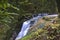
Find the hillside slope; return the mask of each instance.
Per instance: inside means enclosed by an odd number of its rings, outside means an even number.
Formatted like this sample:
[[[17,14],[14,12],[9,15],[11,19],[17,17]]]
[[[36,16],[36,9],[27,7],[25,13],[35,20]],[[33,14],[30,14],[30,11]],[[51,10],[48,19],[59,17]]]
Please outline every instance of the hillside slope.
[[[53,18],[52,20],[54,19],[56,22],[53,23],[53,22],[50,22],[51,19],[49,19],[48,21],[45,20],[46,23],[45,24],[44,28],[37,28],[38,25],[36,26],[37,29],[35,29],[35,27],[32,28],[36,30],[34,31],[32,29],[30,31],[32,31],[32,32],[23,38],[19,40],[60,40],[60,23],[59,23],[59,19],[58,18]],[[44,21],[41,21],[41,22],[44,22]],[[39,23],[38,24],[39,24]]]

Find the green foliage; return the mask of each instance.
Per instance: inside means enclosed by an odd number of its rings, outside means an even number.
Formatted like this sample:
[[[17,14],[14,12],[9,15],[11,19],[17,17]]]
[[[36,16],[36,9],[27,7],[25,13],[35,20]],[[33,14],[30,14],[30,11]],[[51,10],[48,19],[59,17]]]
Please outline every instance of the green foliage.
[[[0,37],[1,39],[0,40],[5,40],[3,38],[5,38],[6,37],[7,39],[6,40],[9,40],[12,35],[13,32],[13,29],[14,29],[14,31],[18,32],[16,30],[21,30],[19,29],[20,25],[22,22],[25,21],[26,18],[26,16],[27,18],[31,18],[31,16],[33,15],[33,13],[40,13],[40,12],[42,13],[42,12],[45,13],[48,12],[48,13],[55,13],[56,12],[56,5],[55,5],[55,0],[0,0],[0,28],[2,23],[2,29],[0,29],[1,32],[0,33],[2,33],[2,37],[1,34],[0,34],[1,37]],[[17,28],[16,28],[16,24],[18,24],[19,23],[19,26],[17,25]],[[11,31],[9,32],[9,31]],[[6,32],[4,33],[4,32]],[[8,37],[8,36],[10,36]],[[53,10],[52,9],[53,9]],[[28,17],[27,16],[28,16]],[[18,20],[19,19],[19,20]],[[4,25],[4,26],[3,26]],[[3,32],[2,32],[3,31]],[[8,33],[7,32],[8,32]],[[8,34],[8,35],[7,34]]]
[[[8,30],[9,30],[14,26],[12,25],[11,27],[11,24],[15,24],[17,21],[16,16],[18,16],[18,14],[14,12],[12,12],[12,13],[7,11],[7,8],[10,7],[11,7],[17,10],[17,8],[8,3],[8,0],[0,0],[0,40],[5,40],[5,39],[7,35],[6,35]],[[8,34],[8,36],[9,36],[9,35]]]
[[[32,40],[40,35],[39,34],[46,32],[47,32],[41,29],[38,29],[36,32],[33,32],[20,40],[30,40],[30,38],[32,38]],[[41,36],[41,35],[40,36]]]
[[[60,40],[60,26],[56,24],[56,25],[54,24],[54,26],[53,25],[45,26],[44,28],[41,29],[37,29],[37,31],[33,32],[32,33],[22,38],[22,39],[19,40]],[[57,25],[57,26],[56,26]],[[56,27],[55,26],[56,26]],[[54,27],[54,28],[53,28]]]

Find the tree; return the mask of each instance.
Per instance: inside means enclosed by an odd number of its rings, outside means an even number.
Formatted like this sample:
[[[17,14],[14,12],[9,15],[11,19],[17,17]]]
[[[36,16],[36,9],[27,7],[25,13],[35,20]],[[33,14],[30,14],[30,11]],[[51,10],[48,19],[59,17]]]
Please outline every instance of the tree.
[[[59,19],[60,17],[60,0],[56,0],[58,9],[59,15]]]

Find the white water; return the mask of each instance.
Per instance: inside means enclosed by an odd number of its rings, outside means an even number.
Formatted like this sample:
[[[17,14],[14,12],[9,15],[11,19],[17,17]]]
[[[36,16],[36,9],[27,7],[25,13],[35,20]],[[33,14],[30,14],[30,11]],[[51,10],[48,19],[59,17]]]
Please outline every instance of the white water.
[[[35,25],[40,17],[41,19],[41,15],[40,13],[37,17],[33,17],[33,18],[29,20],[24,22],[21,30],[15,40],[18,40],[25,36],[28,32],[29,29],[31,25],[34,25],[30,23],[32,22],[30,21],[34,21],[34,23]]]
[[[25,21],[23,24],[21,31],[20,33],[19,31],[19,33],[15,40],[16,40],[20,39],[26,35],[30,26],[30,21]]]
[[[48,15],[45,17],[57,17],[59,15],[55,14],[53,15]]]
[[[40,14],[36,17],[33,17],[33,18],[29,20],[24,22],[21,30],[15,40],[19,40],[20,39],[26,35],[27,35],[29,29],[31,25],[31,21],[34,21],[33,25],[34,24],[36,24],[39,18],[43,18],[42,17]],[[45,16],[47,16],[46,14]]]
[[[37,23],[38,18],[41,18],[41,16],[36,16],[38,17],[33,17],[33,18],[29,20],[24,22],[21,30],[15,40],[18,40],[25,36],[28,32],[29,29],[31,25],[34,25],[30,22],[33,21],[34,21],[34,24]]]

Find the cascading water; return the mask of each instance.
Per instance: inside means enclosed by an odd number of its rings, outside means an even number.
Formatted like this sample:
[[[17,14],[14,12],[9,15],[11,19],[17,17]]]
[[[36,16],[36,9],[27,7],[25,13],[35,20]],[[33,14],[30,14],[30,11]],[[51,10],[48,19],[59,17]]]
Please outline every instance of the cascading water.
[[[21,30],[15,40],[18,40],[25,36],[27,34],[30,27],[31,26],[34,24],[36,24],[39,18],[42,18],[41,14],[37,15],[39,16],[33,17],[33,18],[29,20],[24,22]],[[32,21],[33,21],[33,22],[32,23]]]
[[[20,33],[19,31],[19,33],[15,40],[16,40],[20,39],[26,35],[30,26],[30,21],[25,21],[23,24],[21,31]]]

